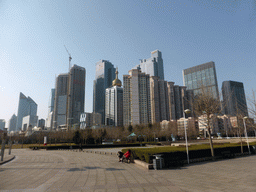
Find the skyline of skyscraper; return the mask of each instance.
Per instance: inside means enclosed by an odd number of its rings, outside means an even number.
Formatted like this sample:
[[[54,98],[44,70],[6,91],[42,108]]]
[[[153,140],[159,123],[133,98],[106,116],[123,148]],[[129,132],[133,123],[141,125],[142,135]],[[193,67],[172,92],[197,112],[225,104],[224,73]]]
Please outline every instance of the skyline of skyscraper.
[[[228,115],[234,116],[239,115],[248,116],[248,111],[247,107],[246,98],[244,90],[244,87],[242,82],[230,81],[224,81],[222,84],[222,89],[223,103],[224,113]]]
[[[129,71],[129,75],[124,75],[123,78],[123,115],[124,126],[134,125],[141,124],[146,124],[151,123],[151,113],[150,92],[150,76],[147,74],[143,73],[138,69],[133,69]]]
[[[148,59],[142,59],[140,60],[140,64],[134,67],[133,69],[140,69],[142,73],[145,73],[150,75],[151,76],[155,76],[160,78],[158,79],[164,80],[164,71],[162,55],[161,51],[157,50],[151,52],[151,57]]]
[[[4,130],[5,126],[6,123],[4,119],[0,119],[0,130]]]
[[[182,112],[186,109],[188,109],[192,110],[192,100],[193,98],[192,91],[188,91],[185,86],[174,85],[174,82],[169,82],[162,80],[161,80],[157,77],[150,77],[150,93],[151,107],[152,123],[164,121],[163,120],[171,121],[169,120],[176,120],[182,118],[184,113]]]
[[[54,109],[54,104],[55,92],[55,88],[52,88],[50,94],[48,105],[48,113],[52,112]]]
[[[56,79],[55,90],[55,99],[54,103],[53,120],[53,127],[56,128],[61,125],[67,124],[66,123],[66,116],[67,110],[66,112],[67,100],[68,82],[68,73],[62,73],[64,74],[59,74]]]
[[[213,61],[206,63],[188,68],[183,70],[183,80],[184,86],[186,86],[188,90],[192,90],[194,95],[195,96],[201,93],[202,89],[202,88],[206,89],[205,91],[209,92],[215,99],[219,99],[219,95],[217,77],[216,73],[215,64]]]
[[[169,109],[168,93],[167,86],[167,81],[162,80],[155,76],[151,76],[150,79],[150,91],[151,111],[151,115],[152,123],[160,122],[164,120],[170,120]]]
[[[93,112],[96,113],[100,113],[102,116],[102,124],[105,124],[105,90],[111,86],[113,81],[115,77],[115,73],[116,69],[115,69],[113,64],[110,62],[106,60],[100,60],[100,61],[96,63],[96,71],[93,89]]]
[[[123,90],[121,81],[118,78],[118,72],[116,68],[116,77],[113,81],[112,83],[112,87],[106,89],[105,108],[105,125],[119,126],[123,126]]]
[[[52,88],[50,94],[48,104],[48,113],[45,124],[45,127],[51,129],[53,128],[53,113],[54,109],[55,93],[55,88]]]
[[[15,131],[16,130],[17,116],[14,114],[13,114],[9,121],[9,125],[8,130],[9,134],[11,131]]]
[[[167,84],[168,90],[169,104],[170,116],[170,120],[177,120],[183,117],[184,117],[184,110],[189,109],[192,111],[191,115],[192,113],[193,115],[192,103],[193,99],[193,91],[191,90],[186,90],[188,89],[184,86],[174,85],[174,82],[168,82]]]
[[[69,129],[74,124],[79,124],[80,122],[80,116],[84,111],[85,90],[85,78],[86,73],[85,68],[77,65],[73,65],[70,70],[69,73],[69,81],[68,85],[69,87],[68,100],[67,119],[67,125]]]
[[[33,116],[37,116],[37,105],[33,100],[33,99],[28,96],[27,98],[22,92],[20,92],[19,101],[17,117],[16,130],[17,131],[21,130],[22,128],[22,122],[24,117],[29,115]]]

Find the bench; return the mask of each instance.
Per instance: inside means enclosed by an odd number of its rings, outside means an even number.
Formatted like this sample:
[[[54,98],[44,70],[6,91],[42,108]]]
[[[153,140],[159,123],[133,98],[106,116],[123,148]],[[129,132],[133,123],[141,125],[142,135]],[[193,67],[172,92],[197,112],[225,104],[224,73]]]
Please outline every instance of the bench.
[[[129,159],[123,158],[123,161],[121,162],[130,163],[131,161],[131,157],[127,158]]]

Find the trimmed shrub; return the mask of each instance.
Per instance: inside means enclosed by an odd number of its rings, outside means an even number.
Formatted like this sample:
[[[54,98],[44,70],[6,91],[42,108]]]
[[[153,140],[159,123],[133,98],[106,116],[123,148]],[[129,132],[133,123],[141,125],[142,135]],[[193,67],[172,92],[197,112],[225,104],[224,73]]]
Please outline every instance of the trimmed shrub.
[[[143,148],[135,148],[131,149],[133,158],[135,159],[139,159],[148,163],[152,164],[153,162],[154,155],[158,154],[162,154],[162,158],[164,158],[165,166],[165,167],[182,166],[183,162],[187,160],[186,148],[185,145],[183,146],[177,146],[165,147]],[[236,143],[232,144],[214,144],[214,148],[215,156],[216,158],[231,157],[238,153],[241,153],[241,148],[240,143]],[[192,159],[211,157],[211,152],[209,144],[204,144],[200,145],[193,145],[189,146],[189,158]],[[248,148],[246,144],[242,147],[244,152],[248,152]],[[253,146],[250,146],[250,151],[253,152]],[[122,152],[126,153],[127,149],[124,149],[123,148]],[[250,143],[253,144],[255,143]]]

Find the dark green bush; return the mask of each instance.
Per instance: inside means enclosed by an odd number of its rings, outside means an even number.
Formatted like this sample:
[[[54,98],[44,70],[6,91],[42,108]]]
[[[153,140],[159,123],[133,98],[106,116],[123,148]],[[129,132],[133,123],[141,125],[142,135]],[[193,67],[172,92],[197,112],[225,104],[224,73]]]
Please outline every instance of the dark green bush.
[[[139,159],[148,163],[152,163],[153,161],[154,155],[158,154],[162,154],[167,166],[172,166],[172,164],[178,164],[178,162],[182,163],[182,161],[187,159],[186,149],[185,145],[183,146],[160,147],[148,148],[135,148],[131,149],[132,153],[132,157],[135,159]],[[190,159],[195,159],[200,158],[211,157],[211,153],[209,144],[204,144],[200,145],[193,145],[189,146],[189,155]],[[231,154],[241,153],[241,150],[240,143],[235,143],[233,144],[214,144],[214,149],[215,155],[216,157],[220,157],[223,155],[222,151],[230,151]],[[248,152],[248,148],[246,144],[242,146],[244,152]],[[255,143],[251,143],[250,150],[253,151],[252,145]],[[127,149],[124,149],[123,148],[122,152],[126,153]],[[170,162],[172,163],[167,163]]]

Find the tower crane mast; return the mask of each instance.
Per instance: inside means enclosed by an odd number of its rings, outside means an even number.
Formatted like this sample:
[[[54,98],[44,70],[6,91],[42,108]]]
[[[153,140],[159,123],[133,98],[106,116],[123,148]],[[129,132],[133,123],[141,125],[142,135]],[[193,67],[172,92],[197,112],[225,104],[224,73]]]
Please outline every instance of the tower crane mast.
[[[71,121],[70,112],[70,105],[69,107],[71,100],[70,102],[71,96],[70,91],[71,87],[70,89],[71,85],[71,82],[70,82],[72,78],[71,77],[70,67],[72,58],[70,53],[68,51],[65,45],[64,46],[66,50],[69,55],[69,67],[68,78],[67,93],[66,111],[66,126],[69,131],[70,129],[71,124],[70,119]]]
[[[64,46],[66,50],[69,55],[69,71],[70,69],[71,62],[72,58],[71,55],[68,51],[65,45]]]

